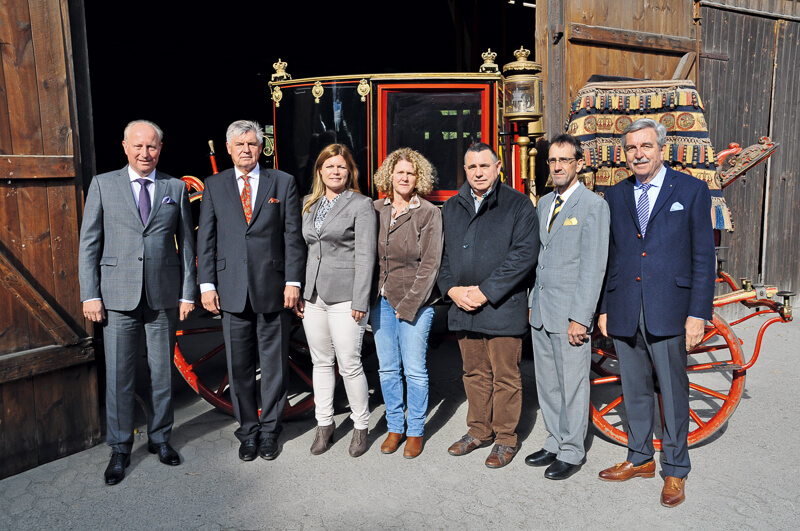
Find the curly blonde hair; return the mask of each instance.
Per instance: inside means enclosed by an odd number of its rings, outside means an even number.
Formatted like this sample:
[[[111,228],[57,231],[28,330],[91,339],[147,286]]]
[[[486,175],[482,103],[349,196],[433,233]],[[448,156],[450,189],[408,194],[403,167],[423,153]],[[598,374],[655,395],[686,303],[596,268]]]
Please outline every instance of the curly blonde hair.
[[[392,200],[393,196],[392,176],[394,169],[397,164],[401,160],[409,162],[414,166],[416,176],[415,191],[418,195],[424,196],[432,191],[435,181],[436,171],[430,162],[420,153],[410,148],[400,148],[389,154],[383,162],[381,166],[374,176],[374,183],[378,191],[387,195]]]

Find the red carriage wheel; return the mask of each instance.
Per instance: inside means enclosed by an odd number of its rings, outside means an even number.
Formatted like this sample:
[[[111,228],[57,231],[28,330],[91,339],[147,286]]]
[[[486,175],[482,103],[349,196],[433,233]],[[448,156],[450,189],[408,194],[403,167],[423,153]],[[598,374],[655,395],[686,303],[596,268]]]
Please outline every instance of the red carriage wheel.
[[[185,380],[202,398],[217,408],[233,416],[233,408],[230,397],[228,375],[221,326],[211,326],[191,329],[178,330],[174,358],[174,363]],[[314,408],[313,389],[311,374],[311,362],[307,347],[302,336],[299,323],[293,323],[290,339],[289,366],[289,397],[283,419],[290,419],[304,414]]]
[[[689,353],[687,368],[690,384],[690,423],[688,441],[690,446],[700,443],[720,429],[733,413],[741,398],[744,388],[746,371],[740,369],[745,365],[741,344],[728,323],[715,313],[710,324],[706,326],[704,338],[700,344]],[[622,444],[627,444],[626,422],[621,383],[616,355],[612,346],[593,342],[591,412],[594,425],[606,436]],[[657,450],[661,450],[660,427],[654,437],[654,445]],[[661,394],[656,401],[660,410]],[[654,413],[661,418],[661,411]]]

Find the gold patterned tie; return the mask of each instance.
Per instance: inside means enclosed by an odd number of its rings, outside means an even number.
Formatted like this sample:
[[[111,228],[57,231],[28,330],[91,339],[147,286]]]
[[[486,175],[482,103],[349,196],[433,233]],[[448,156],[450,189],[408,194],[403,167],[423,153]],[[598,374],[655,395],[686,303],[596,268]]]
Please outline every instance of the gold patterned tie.
[[[563,202],[563,201],[560,195],[557,195],[555,202],[555,207],[552,214],[548,227],[548,232],[550,232],[557,214],[560,212]]]
[[[251,199],[251,188],[248,175],[242,175],[242,177],[244,184],[241,194],[241,200],[243,207],[246,220],[248,224],[250,223],[252,214]]]

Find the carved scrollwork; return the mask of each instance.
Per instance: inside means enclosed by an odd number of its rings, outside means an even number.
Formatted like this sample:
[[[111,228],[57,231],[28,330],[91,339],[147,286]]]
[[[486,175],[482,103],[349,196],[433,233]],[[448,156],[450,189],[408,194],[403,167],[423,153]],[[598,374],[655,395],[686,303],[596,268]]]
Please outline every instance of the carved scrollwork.
[[[319,103],[322,96],[324,92],[324,90],[320,81],[316,81],[313,88],[312,89],[312,94],[315,98],[315,103]]]
[[[367,79],[361,79],[357,88],[357,92],[361,97],[361,101],[364,102],[366,101],[366,97],[370,92],[370,86]]]
[[[282,92],[280,88],[281,87],[275,86],[272,91],[272,99],[275,103],[276,107],[280,107],[280,102],[282,98]]]
[[[760,138],[759,143],[750,146],[733,155],[726,158],[722,168],[718,173],[722,188],[724,188],[743,175],[750,169],[765,160],[774,153],[779,144],[774,142],[768,137],[765,136]]]

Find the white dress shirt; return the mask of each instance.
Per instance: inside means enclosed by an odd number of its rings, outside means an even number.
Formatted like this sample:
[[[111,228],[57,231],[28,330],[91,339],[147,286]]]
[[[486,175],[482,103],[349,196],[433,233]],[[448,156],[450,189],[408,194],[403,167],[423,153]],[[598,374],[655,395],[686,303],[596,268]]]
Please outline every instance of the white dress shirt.
[[[577,188],[579,180],[576,180],[563,194],[559,194],[556,189],[556,194],[551,204],[547,219],[548,224],[551,219],[555,208],[556,200],[559,196],[562,198],[562,210],[568,199]]]

